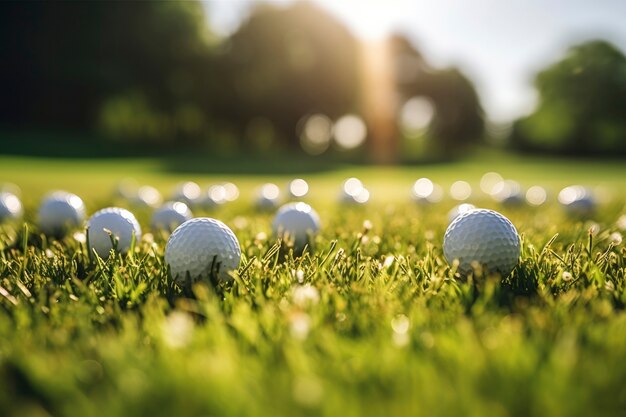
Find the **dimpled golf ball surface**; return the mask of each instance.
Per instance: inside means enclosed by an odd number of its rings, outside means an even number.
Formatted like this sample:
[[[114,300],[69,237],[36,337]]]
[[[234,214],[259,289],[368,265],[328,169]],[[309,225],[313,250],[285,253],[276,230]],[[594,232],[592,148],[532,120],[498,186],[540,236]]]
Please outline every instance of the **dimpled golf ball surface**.
[[[174,230],[167,243],[165,251],[165,261],[169,266],[172,277],[179,282],[186,281],[188,276],[193,280],[210,280],[214,273],[219,280],[230,280],[229,272],[237,269],[240,262],[241,254],[240,246],[236,237],[230,228],[220,221],[212,218],[195,218],[185,222]]]
[[[472,262],[478,262],[492,272],[498,272],[503,275],[508,275],[513,269],[517,263],[520,255],[520,242],[518,234],[514,226],[506,217],[494,211],[485,209],[474,209],[466,212],[458,216],[449,226],[444,236],[444,254],[450,265],[456,259],[460,261],[459,268],[460,272],[467,273],[472,272]]]
[[[113,246],[110,235],[105,230],[109,230],[117,240],[117,250],[121,252],[127,251],[130,247],[134,233],[136,242],[141,239],[141,229],[134,215],[129,211],[123,208],[111,207],[100,210],[93,214],[89,220],[87,225],[90,250],[95,250],[98,255],[102,258],[108,257]]]
[[[41,231],[47,235],[60,236],[64,235],[69,229],[80,226],[85,218],[85,207],[81,198],[74,194],[62,191],[57,191],[48,195],[42,203],[39,209],[39,224]]]
[[[278,210],[273,222],[273,231],[276,236],[293,240],[294,245],[300,247],[306,244],[310,235],[316,234],[319,230],[320,226],[320,222],[318,214],[306,203],[299,202],[295,203],[290,203],[283,206]]]

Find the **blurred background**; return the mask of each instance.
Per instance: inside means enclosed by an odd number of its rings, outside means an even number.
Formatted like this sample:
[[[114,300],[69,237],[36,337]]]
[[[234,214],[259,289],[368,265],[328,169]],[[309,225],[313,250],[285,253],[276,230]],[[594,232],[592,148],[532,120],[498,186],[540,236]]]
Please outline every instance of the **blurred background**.
[[[443,161],[462,157],[473,149],[491,147],[510,151],[606,157],[626,156],[626,2],[619,0],[536,0],[504,2],[496,0],[453,1],[366,0],[362,1],[222,1],[148,2],[3,2],[0,6],[0,76],[3,86],[0,101],[0,154],[72,157],[152,156],[207,161],[230,157],[310,161],[320,167],[339,162],[397,164]]]

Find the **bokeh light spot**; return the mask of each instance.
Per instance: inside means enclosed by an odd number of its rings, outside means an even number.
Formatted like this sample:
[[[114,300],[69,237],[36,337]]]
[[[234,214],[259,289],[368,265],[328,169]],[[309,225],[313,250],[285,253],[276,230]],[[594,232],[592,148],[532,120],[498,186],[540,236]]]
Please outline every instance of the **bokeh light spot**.
[[[347,150],[349,149],[353,149],[361,145],[365,140],[367,133],[366,125],[360,117],[355,115],[346,115],[337,120],[333,128],[333,135],[336,142],[340,147]]]
[[[471,186],[468,182],[464,181],[456,181],[451,185],[450,190],[450,194],[453,199],[460,201],[467,200],[471,196],[472,190]]]

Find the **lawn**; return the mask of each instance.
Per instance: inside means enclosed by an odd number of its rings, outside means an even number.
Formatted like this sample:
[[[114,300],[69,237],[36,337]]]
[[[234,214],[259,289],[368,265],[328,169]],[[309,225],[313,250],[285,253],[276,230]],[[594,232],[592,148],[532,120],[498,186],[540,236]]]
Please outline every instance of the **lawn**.
[[[212,159],[192,158],[96,159],[53,159],[30,157],[0,156],[0,182],[7,181],[17,183],[27,192],[25,198],[36,203],[38,198],[52,188],[68,189],[79,194],[89,201],[108,198],[121,178],[131,177],[141,184],[151,184],[167,194],[176,183],[183,180],[194,180],[204,185],[223,180],[233,181],[240,187],[245,201],[249,203],[257,186],[266,181],[273,181],[283,185],[294,176],[301,176],[311,183],[311,197],[319,201],[334,201],[342,179],[354,176],[359,177],[371,191],[373,200],[385,202],[390,200],[405,202],[410,188],[415,180],[421,177],[428,177],[446,187],[456,180],[468,181],[477,188],[481,176],[488,171],[498,171],[503,177],[515,179],[527,187],[536,184],[542,184],[556,193],[561,188],[569,184],[604,185],[617,193],[626,191],[626,173],[623,160],[570,159],[543,157],[528,157],[492,151],[482,150],[472,154],[467,158],[456,162],[372,168],[360,165],[318,163],[310,159],[305,160],[241,158]]]
[[[626,409],[626,250],[622,237],[626,232],[626,181],[622,161],[589,161],[478,154],[458,163],[390,168],[343,166],[323,171],[277,175],[269,168],[258,174],[217,173],[219,164],[200,173],[183,172],[168,160],[60,160],[0,157],[0,180],[18,183],[23,189],[28,227],[18,226],[14,244],[0,252],[0,414],[7,416],[360,416],[364,415],[431,416],[623,416]],[[149,230],[147,211],[136,211],[145,234],[132,252],[103,261],[91,259],[79,234],[55,242],[38,234],[34,219],[38,197],[53,187],[80,193],[91,210],[113,203],[111,193],[118,179],[129,176],[166,192],[181,179],[192,179],[204,184],[230,179],[242,188],[241,200],[204,214],[220,218],[235,231],[244,255],[234,281],[217,287],[200,283],[190,293],[182,292],[167,275],[163,257],[166,236]],[[483,276],[463,278],[443,259],[442,242],[452,201],[427,206],[411,203],[407,192],[416,178],[426,176],[445,186],[460,178],[476,186],[486,171],[496,171],[525,185],[542,184],[553,191],[549,204],[536,208],[501,207],[478,193],[475,204],[500,210],[515,224],[522,238],[521,262],[509,277]],[[296,258],[280,250],[270,232],[272,213],[257,213],[250,204],[256,186],[267,180],[283,185],[291,178],[302,175],[310,182],[312,191],[308,200],[319,212],[323,225],[310,253]],[[578,182],[608,190],[610,196],[590,218],[570,218],[553,200],[560,187]],[[372,191],[372,203],[363,207],[338,206],[336,198],[341,181],[348,176],[359,176]]]

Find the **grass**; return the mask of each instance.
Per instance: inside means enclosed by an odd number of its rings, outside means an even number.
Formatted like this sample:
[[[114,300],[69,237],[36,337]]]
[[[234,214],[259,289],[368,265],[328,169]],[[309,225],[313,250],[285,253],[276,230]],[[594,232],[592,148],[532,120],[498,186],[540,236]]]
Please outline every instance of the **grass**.
[[[417,178],[428,177],[446,187],[456,180],[463,179],[477,187],[481,176],[488,171],[497,171],[507,178],[514,178],[527,187],[536,184],[542,184],[555,193],[564,186],[576,183],[592,185],[602,185],[613,190],[617,193],[626,191],[626,181],[623,174],[623,160],[541,158],[537,157],[532,158],[504,153],[482,150],[461,161],[439,164],[371,168],[367,166],[344,165],[324,166],[319,171],[311,170],[311,161],[305,162],[298,160],[265,160],[235,159],[217,160],[196,158],[184,163],[177,158],[109,159],[59,159],[0,156],[0,181],[15,182],[27,191],[25,197],[32,205],[37,204],[41,195],[53,188],[67,189],[84,197],[88,202],[95,201],[100,204],[110,197],[118,181],[126,177],[133,177],[141,184],[150,184],[167,193],[178,181],[193,180],[203,184],[220,181],[233,181],[242,188],[244,200],[253,197],[254,188],[264,181],[275,181],[282,185],[295,176],[294,172],[305,177],[311,183],[311,198],[318,202],[334,202],[340,181],[348,177],[355,176],[361,178],[372,193],[373,198],[382,201],[406,202],[407,192]]]
[[[315,239],[313,252],[303,257],[282,256],[270,232],[271,214],[252,211],[248,200],[256,184],[269,179],[284,183],[286,176],[230,176],[242,188],[242,200],[207,214],[221,219],[233,228],[245,254],[234,281],[216,288],[199,283],[186,295],[170,281],[162,258],[166,237],[147,228],[149,212],[137,211],[145,235],[131,253],[100,261],[89,258],[80,234],[56,241],[40,236],[35,225],[36,197],[49,188],[63,188],[82,193],[91,209],[112,203],[108,194],[119,172],[165,189],[185,176],[169,172],[155,160],[69,162],[52,160],[0,158],[0,177],[20,184],[27,199],[26,227],[17,226],[12,244],[0,251],[0,409],[5,416],[265,416],[360,415],[621,416],[626,408],[626,260],[623,189],[619,163],[537,160],[508,157],[487,163],[477,157],[456,165],[370,169],[346,167],[310,175],[313,191],[310,201],[323,219],[323,229]],[[570,182],[603,183],[614,190],[614,197],[589,219],[571,219],[553,202],[539,208],[504,208],[479,197],[476,204],[498,209],[511,219],[522,235],[522,260],[510,277],[460,278],[444,259],[441,246],[451,200],[432,206],[417,206],[406,201],[407,189],[416,178],[425,175],[445,184],[464,177],[474,184],[486,170],[497,170],[528,185],[539,181],[555,189]],[[373,202],[366,207],[339,208],[335,203],[336,186],[347,175],[358,175],[372,188]],[[226,179],[218,174],[189,176],[204,183]]]

